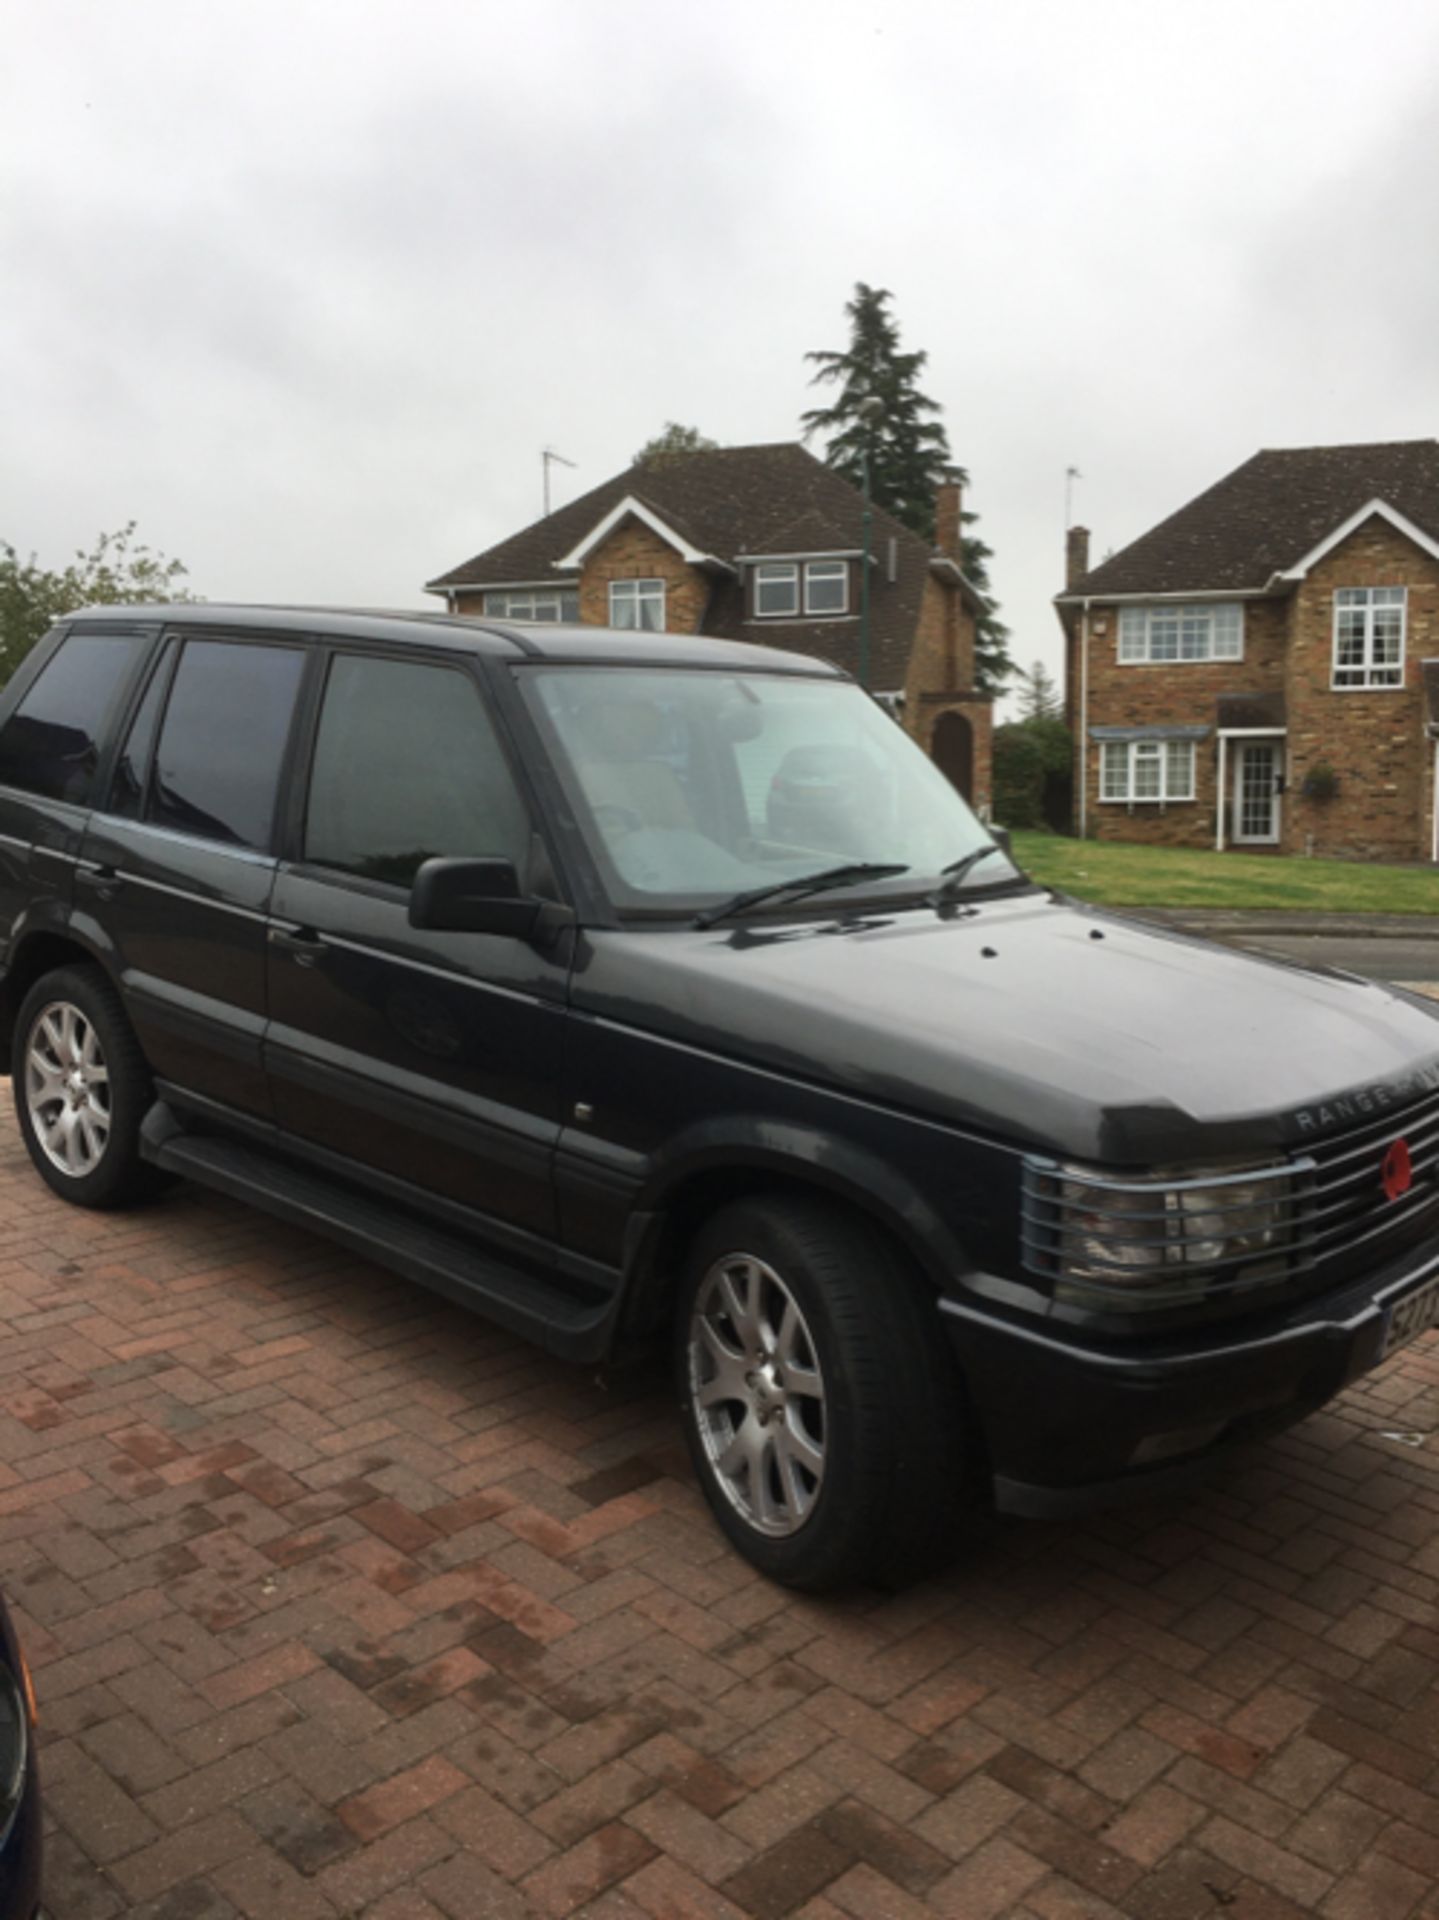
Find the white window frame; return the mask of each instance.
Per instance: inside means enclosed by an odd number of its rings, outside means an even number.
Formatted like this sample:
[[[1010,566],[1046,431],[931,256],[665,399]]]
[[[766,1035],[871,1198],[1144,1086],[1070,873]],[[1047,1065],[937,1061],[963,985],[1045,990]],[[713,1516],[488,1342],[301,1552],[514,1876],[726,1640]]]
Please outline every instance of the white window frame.
[[[484,612],[487,616],[521,622],[565,624],[575,624],[579,622],[578,589],[571,586],[518,591],[502,590],[486,591],[484,597]],[[571,610],[565,611],[565,601],[571,602]]]
[[[795,617],[800,613],[799,568],[797,562],[759,564],[754,569],[753,602],[754,616],[761,619]],[[784,594],[784,604],[778,605],[765,603],[767,589],[771,597],[777,592]]]
[[[1191,739],[1160,738],[1100,742],[1099,799],[1102,804],[1146,805],[1194,802],[1196,795],[1196,742]],[[1123,791],[1111,791],[1110,771],[1123,755]],[[1155,791],[1138,792],[1140,771],[1156,770]],[[1176,779],[1173,757],[1178,749],[1181,765]]]
[[[1121,606],[1117,625],[1116,658],[1120,666],[1150,664],[1176,666],[1218,661],[1230,662],[1243,660],[1245,631],[1243,602],[1168,602]]]
[[[1407,634],[1407,587],[1400,586],[1335,589],[1333,610],[1331,690],[1342,692],[1365,691],[1400,691],[1404,687]],[[1398,612],[1397,658],[1376,660],[1376,611],[1394,609]],[[1359,638],[1362,660],[1340,664],[1341,628],[1345,615],[1361,614]]]
[[[849,567],[847,561],[831,559],[806,561],[804,569],[804,601],[806,614],[821,618],[838,618],[849,612]],[[818,580],[831,581],[838,579],[842,591],[838,606],[820,608],[813,604],[812,584]]]
[[[665,631],[666,591],[664,580],[653,577],[611,580],[608,587],[609,624],[613,627],[629,631]],[[642,618],[645,607],[657,608],[658,618],[653,626]]]

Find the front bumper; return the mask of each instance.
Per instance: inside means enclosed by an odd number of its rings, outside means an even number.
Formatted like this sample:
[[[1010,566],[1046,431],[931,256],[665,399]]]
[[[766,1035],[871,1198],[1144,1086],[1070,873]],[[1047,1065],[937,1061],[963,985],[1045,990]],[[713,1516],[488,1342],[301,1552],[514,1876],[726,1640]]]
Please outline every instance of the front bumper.
[[[1268,1320],[1209,1327],[1161,1342],[1087,1345],[1063,1327],[1003,1317],[971,1300],[945,1297],[939,1304],[988,1445],[995,1504],[1002,1510],[1044,1518],[1170,1493],[1199,1479],[1209,1464],[1234,1444],[1282,1429],[1317,1409],[1382,1359],[1388,1311],[1392,1304],[1439,1274],[1439,1246],[1430,1245]]]

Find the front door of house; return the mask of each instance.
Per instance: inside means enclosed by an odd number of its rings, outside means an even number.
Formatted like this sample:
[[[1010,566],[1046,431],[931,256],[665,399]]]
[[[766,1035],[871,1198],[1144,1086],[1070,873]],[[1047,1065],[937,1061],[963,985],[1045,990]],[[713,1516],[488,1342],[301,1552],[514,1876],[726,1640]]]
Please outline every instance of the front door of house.
[[[1236,742],[1234,788],[1234,840],[1236,844],[1276,844],[1280,836],[1280,810],[1279,781],[1281,762],[1281,743],[1277,740]]]

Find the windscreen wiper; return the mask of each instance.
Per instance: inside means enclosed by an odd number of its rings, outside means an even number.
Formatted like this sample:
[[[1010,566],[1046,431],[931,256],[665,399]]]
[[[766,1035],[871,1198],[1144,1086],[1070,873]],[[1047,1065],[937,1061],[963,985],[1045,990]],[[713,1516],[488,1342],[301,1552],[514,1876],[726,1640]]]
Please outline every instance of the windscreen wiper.
[[[961,893],[968,875],[979,863],[1002,851],[997,843],[989,842],[974,849],[942,870],[943,877],[939,886],[926,896],[926,903],[936,907],[952,903]]]
[[[774,882],[762,887],[739,893],[727,900],[698,914],[692,924],[705,929],[724,919],[770,899],[790,895],[798,899],[808,894],[844,886],[864,880],[893,877],[908,871],[908,865],[901,863],[872,863],[860,862],[838,866],[815,873]]]

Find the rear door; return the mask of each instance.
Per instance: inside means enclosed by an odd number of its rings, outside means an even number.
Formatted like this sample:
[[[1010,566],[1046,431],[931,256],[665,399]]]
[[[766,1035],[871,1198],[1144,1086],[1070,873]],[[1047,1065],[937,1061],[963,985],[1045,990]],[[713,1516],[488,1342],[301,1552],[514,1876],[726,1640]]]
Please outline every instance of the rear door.
[[[35,927],[61,927],[68,911],[74,868],[106,738],[158,628],[112,624],[74,626],[54,640],[43,641],[0,697],[0,906],[0,974],[15,944]]]
[[[414,930],[407,921],[410,883],[424,858],[500,855],[514,862],[526,887],[548,890],[547,864],[529,805],[479,682],[466,662],[338,649],[329,660],[306,787],[293,824],[295,861],[280,870],[271,909],[267,1057],[279,1124],[309,1146],[403,1181],[419,1198],[458,1205],[499,1224],[548,1239],[553,1236],[552,1150],[559,1130],[561,1047],[568,974],[564,959],[508,937]]]
[[[260,1050],[265,1012],[265,919],[276,870],[274,839],[278,795],[308,655],[301,640],[242,633],[171,632],[139,700],[118,757],[105,807],[92,816],[76,875],[77,913],[93,916],[111,944],[132,1020],[155,1076],[191,1098],[260,1118],[269,1117],[269,1095]]]

